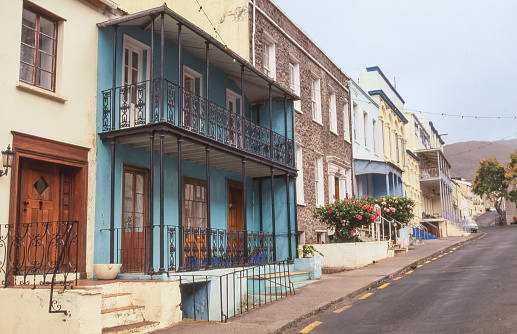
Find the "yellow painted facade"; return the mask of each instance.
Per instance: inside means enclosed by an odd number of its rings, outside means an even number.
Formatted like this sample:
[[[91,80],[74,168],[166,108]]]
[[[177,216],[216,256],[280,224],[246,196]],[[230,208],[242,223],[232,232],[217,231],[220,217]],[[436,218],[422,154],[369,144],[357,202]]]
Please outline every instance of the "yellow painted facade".
[[[171,1],[166,3],[168,7],[203,30],[238,54],[245,59],[249,59],[249,13],[247,0],[202,0],[202,11],[197,2],[193,1]],[[164,5],[164,0],[117,0],[119,8],[131,14]]]
[[[2,120],[0,124],[0,150],[5,150],[6,146],[13,143],[12,131],[79,146],[89,149],[88,158],[87,222],[81,222],[88,225],[88,239],[86,247],[86,264],[88,273],[92,273],[93,257],[94,206],[96,170],[95,160],[96,154],[97,45],[98,35],[96,23],[111,18],[110,14],[86,1],[34,0],[34,4],[63,19],[58,22],[56,66],[55,93],[20,81],[20,59],[23,0],[10,0],[3,3],[0,27],[5,33],[2,38],[2,50],[0,54],[0,96],[2,96]],[[8,223],[9,218],[9,204],[11,193],[11,173],[0,178],[0,224]]]

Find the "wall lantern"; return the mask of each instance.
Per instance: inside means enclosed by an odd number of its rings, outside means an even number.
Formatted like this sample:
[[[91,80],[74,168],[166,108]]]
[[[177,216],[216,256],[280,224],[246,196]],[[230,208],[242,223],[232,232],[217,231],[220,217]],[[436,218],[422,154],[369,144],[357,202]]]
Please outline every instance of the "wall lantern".
[[[8,145],[7,150],[1,152],[2,154],[2,160],[3,166],[5,170],[6,171],[0,170],[0,177],[8,174],[8,170],[12,167],[13,160],[14,158],[15,152],[11,151],[10,146],[11,145]]]

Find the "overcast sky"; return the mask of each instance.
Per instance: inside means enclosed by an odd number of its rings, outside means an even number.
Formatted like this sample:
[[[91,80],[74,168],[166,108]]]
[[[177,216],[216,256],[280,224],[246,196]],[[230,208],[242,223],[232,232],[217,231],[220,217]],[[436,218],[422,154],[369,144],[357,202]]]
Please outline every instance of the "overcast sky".
[[[440,134],[449,134],[443,137],[446,144],[472,140],[495,141],[506,137],[517,138],[517,112],[514,99],[517,95],[517,0],[320,0],[316,1],[300,0],[274,0],[298,26],[304,30],[344,72],[357,81],[359,70],[378,65],[392,84],[395,76],[397,90],[406,102],[406,109],[422,111],[416,113],[419,118],[427,118],[432,121]],[[510,119],[474,119],[433,115],[428,113],[451,114],[470,116],[506,116]]]

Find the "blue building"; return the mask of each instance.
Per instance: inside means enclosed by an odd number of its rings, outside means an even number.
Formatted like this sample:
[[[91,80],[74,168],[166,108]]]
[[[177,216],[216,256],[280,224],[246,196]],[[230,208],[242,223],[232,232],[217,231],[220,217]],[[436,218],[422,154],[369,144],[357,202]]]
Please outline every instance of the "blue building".
[[[99,44],[97,126],[98,130],[95,244],[95,263],[122,263],[122,272],[166,272],[241,266],[274,262],[295,257],[296,245],[295,179],[293,103],[297,96],[266,76],[221,43],[165,6],[99,23]]]

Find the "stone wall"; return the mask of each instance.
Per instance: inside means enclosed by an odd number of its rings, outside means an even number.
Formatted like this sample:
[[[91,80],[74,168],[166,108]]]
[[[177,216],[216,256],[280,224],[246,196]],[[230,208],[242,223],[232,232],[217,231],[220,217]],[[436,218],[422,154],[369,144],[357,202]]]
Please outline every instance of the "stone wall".
[[[264,38],[266,34],[275,41],[276,75],[276,81],[284,86],[289,88],[289,61],[293,58],[299,62],[300,82],[301,112],[295,112],[295,133],[297,145],[302,146],[305,205],[298,205],[298,229],[305,232],[305,243],[315,243],[317,238],[315,230],[327,230],[326,226],[313,217],[313,212],[316,208],[315,171],[314,160],[319,155],[323,155],[324,175],[324,193],[325,203],[329,203],[328,164],[327,157],[337,157],[346,167],[351,167],[352,159],[352,153],[351,144],[344,140],[344,117],[350,118],[350,97],[348,87],[348,77],[298,28],[274,5],[266,0],[257,0],[258,7],[267,14],[269,18],[262,14],[261,10],[256,10],[255,17],[255,50],[250,42],[250,61],[255,61],[255,65],[258,69],[262,69],[263,48]],[[322,124],[317,123],[312,119],[311,90],[311,79],[314,75],[320,79]],[[330,89],[336,94],[337,134],[330,132],[329,117]],[[253,26],[253,6],[250,4],[250,41],[252,40]],[[347,176],[347,189],[353,189],[350,169]],[[309,52],[310,56],[305,53],[298,45]],[[296,43],[286,36],[287,33]]]

